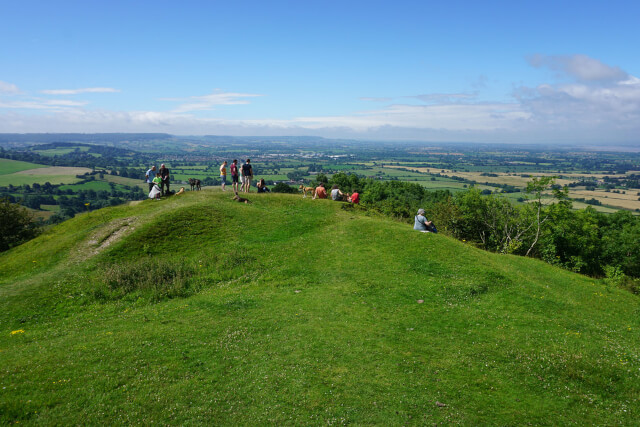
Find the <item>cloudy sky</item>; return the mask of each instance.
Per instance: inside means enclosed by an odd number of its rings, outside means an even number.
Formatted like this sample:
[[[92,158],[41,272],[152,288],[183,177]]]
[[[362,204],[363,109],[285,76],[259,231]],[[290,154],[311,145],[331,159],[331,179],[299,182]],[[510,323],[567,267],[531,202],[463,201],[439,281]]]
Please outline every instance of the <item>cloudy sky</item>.
[[[174,134],[269,135],[308,135],[367,139],[484,142],[640,144],[640,30],[640,2],[630,1],[390,1],[166,1],[23,1],[2,1],[0,20],[0,132],[165,132]]]

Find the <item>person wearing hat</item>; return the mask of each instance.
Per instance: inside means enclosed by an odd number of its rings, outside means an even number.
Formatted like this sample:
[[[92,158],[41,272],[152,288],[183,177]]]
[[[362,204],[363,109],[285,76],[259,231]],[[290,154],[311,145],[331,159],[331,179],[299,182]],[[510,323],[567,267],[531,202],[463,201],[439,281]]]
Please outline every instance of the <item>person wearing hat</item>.
[[[423,232],[430,232],[434,231],[435,227],[434,227],[432,222],[427,220],[425,216],[425,210],[421,208],[418,211],[416,217],[415,215],[414,229]]]

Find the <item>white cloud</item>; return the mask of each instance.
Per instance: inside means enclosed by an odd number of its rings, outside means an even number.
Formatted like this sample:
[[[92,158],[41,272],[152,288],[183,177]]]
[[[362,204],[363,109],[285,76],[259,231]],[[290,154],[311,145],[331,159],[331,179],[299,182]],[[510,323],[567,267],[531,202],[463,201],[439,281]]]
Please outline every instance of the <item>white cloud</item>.
[[[384,97],[360,97],[359,99],[363,101],[372,102],[389,102],[394,98]]]
[[[596,131],[606,134],[607,129],[613,134],[620,131],[636,132],[640,136],[640,79],[630,75],[617,67],[612,67],[582,55],[576,55],[572,57],[544,57],[535,59],[534,65],[541,64],[563,72],[577,81],[572,83],[550,84],[542,84],[535,88],[523,87],[518,89],[514,95],[519,100],[523,109],[531,113],[532,120],[536,126],[546,126],[550,131],[571,130],[578,134]]]
[[[580,81],[588,82],[601,81],[620,81],[627,78],[629,75],[618,67],[611,67],[597,60],[584,55],[547,56],[538,54],[529,58],[529,63],[536,68],[543,67],[547,67],[555,71],[559,71],[575,78]]]
[[[435,103],[439,104],[441,103],[445,104],[456,103],[463,101],[471,100],[477,97],[477,93],[453,93],[449,94],[445,93],[436,93],[432,94],[427,94],[412,96],[408,98],[415,98],[428,103]]]
[[[121,91],[118,89],[102,87],[96,87],[92,88],[68,89],[62,89],[44,90],[40,93],[51,95],[72,95],[84,93],[115,93]]]
[[[66,100],[44,100],[35,98],[37,99],[23,100],[18,100],[4,101],[0,100],[0,108],[15,109],[52,110],[60,110],[61,108],[76,107],[81,107],[87,105],[87,102]]]
[[[248,104],[257,94],[215,91],[207,95],[181,98],[164,98],[178,106],[167,112],[149,111],[108,111],[83,108],[86,103],[66,100],[0,98],[0,129],[5,132],[163,132],[181,134],[266,135],[308,135],[381,139],[400,139],[484,142],[543,142],[640,143],[640,80],[619,69],[590,58],[578,55],[570,57],[538,57],[531,65],[548,67],[560,73],[562,78],[532,87],[521,87],[513,93],[513,102],[478,102],[478,93],[436,93],[388,98],[362,97],[364,101],[388,103],[394,99],[407,101],[338,116],[294,116],[288,119],[257,118],[252,120],[235,120],[189,113],[212,109],[216,106]],[[33,109],[34,114],[24,110]]]
[[[20,93],[20,91],[16,85],[5,82],[4,81],[0,81],[0,94],[4,93],[5,94],[16,94]]]
[[[194,96],[186,98],[162,98],[163,101],[173,101],[184,102],[171,111],[175,113],[182,113],[194,111],[212,110],[214,106],[223,105],[245,105],[251,103],[246,98],[259,97],[263,95],[253,94],[235,93],[229,92],[215,91],[210,94],[201,96]]]

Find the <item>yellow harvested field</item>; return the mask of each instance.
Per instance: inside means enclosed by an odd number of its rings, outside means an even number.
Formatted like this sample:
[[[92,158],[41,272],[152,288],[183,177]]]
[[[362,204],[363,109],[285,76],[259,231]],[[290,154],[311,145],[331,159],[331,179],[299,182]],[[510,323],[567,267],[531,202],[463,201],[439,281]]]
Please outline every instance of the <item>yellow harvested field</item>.
[[[569,193],[570,197],[590,199],[593,198],[606,205],[618,207],[631,210],[640,209],[640,200],[638,200],[639,196],[637,194],[640,190],[626,190],[626,194],[619,193],[606,192],[603,190],[596,190],[592,191],[584,190],[577,190],[571,189]]]
[[[81,167],[47,167],[43,168],[31,169],[18,172],[14,173],[21,175],[33,175],[35,176],[40,175],[63,176],[63,175],[67,176],[72,175],[70,176],[81,175],[87,173],[92,172],[92,169]]]
[[[403,168],[423,173],[429,173],[434,174],[439,173],[445,176],[456,176],[482,183],[486,182],[496,184],[505,184],[517,187],[525,187],[532,177],[551,176],[557,175],[550,173],[530,173],[531,177],[522,177],[520,174],[495,173],[496,177],[481,175],[481,172],[465,172],[459,171],[455,172],[449,169],[427,168],[418,168],[407,166],[390,166],[385,165],[384,168]],[[574,180],[564,178],[555,180],[557,184],[564,185],[574,182]],[[583,175],[573,174],[572,176],[578,177]],[[562,176],[569,176],[571,175],[565,175]]]

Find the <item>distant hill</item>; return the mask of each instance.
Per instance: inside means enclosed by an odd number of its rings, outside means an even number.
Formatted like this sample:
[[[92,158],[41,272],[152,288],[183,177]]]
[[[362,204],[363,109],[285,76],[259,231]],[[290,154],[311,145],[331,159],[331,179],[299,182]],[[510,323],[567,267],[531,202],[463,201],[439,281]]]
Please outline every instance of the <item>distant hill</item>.
[[[139,141],[171,138],[172,136],[168,134],[158,133],[91,133],[87,134],[81,133],[27,133],[23,134],[15,133],[0,133],[0,144],[5,143],[43,143],[66,142],[102,143],[117,142],[125,140],[134,140]]]
[[[231,202],[229,192],[205,190],[158,201],[149,200],[83,214],[56,226],[34,240],[0,255],[0,422],[59,424],[205,424],[247,425],[284,424],[474,425],[569,424],[628,425],[638,423],[640,406],[640,299],[633,294],[532,259],[488,253],[442,235],[418,233],[406,225],[331,201],[303,199],[297,195],[249,194],[252,204]]]

